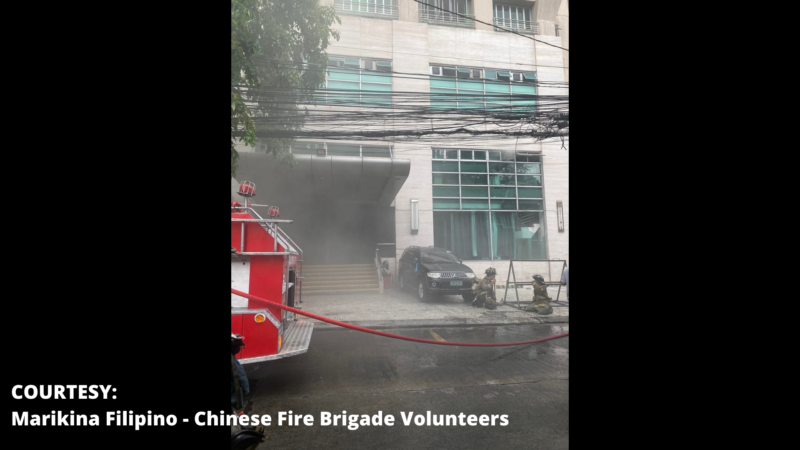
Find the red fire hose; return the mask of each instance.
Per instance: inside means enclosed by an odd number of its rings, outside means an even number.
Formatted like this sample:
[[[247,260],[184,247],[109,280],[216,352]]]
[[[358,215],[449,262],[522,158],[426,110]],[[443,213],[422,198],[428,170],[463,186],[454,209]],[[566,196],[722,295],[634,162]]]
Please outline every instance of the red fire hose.
[[[444,345],[485,347],[492,346],[506,346],[523,345],[541,342],[568,336],[570,333],[564,333],[533,340],[508,343],[477,343],[447,342],[409,337],[365,328],[345,323],[300,310],[277,303],[271,302],[256,296],[233,289],[230,289],[232,293],[243,297],[263,303],[269,306],[275,307],[339,326],[359,331],[397,339],[431,344]]]

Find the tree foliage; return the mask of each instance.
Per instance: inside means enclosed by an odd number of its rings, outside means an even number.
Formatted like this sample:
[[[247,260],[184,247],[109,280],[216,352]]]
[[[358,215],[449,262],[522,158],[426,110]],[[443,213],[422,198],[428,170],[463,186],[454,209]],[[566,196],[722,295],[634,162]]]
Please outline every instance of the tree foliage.
[[[256,128],[290,132],[301,129],[306,111],[295,104],[276,99],[270,92],[280,91],[284,92],[299,88],[314,89],[324,82],[325,71],[319,70],[300,70],[306,64],[313,68],[325,67],[327,63],[326,49],[331,37],[338,40],[340,35],[329,27],[335,22],[342,23],[331,5],[320,5],[320,0],[232,0],[231,31],[231,176],[235,175],[238,157],[234,145],[237,140],[249,146],[257,146]],[[293,161],[288,149],[294,139],[288,138],[268,138],[258,142],[260,148],[272,154],[280,163],[291,165]],[[267,121],[269,125],[256,126],[259,117],[272,117],[277,116],[295,118],[281,122]],[[257,102],[257,107],[249,108],[246,102]]]

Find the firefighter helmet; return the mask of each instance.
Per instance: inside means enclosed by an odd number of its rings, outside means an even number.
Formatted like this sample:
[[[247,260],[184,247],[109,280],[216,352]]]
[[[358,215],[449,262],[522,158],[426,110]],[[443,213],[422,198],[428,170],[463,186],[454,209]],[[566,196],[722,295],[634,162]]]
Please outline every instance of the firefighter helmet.
[[[487,276],[492,275],[496,275],[497,273],[495,268],[491,267],[487,269],[486,270],[485,272]]]
[[[541,275],[537,274],[532,276],[533,279],[541,283],[544,283],[545,281],[543,277]]]

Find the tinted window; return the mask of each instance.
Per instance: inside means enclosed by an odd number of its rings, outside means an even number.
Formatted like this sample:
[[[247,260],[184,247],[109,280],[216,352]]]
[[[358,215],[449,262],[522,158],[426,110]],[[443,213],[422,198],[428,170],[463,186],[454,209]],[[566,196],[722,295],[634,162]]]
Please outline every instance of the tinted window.
[[[425,263],[432,263],[432,264],[449,262],[458,263],[458,259],[451,253],[440,251],[427,251],[422,253],[422,262]]]

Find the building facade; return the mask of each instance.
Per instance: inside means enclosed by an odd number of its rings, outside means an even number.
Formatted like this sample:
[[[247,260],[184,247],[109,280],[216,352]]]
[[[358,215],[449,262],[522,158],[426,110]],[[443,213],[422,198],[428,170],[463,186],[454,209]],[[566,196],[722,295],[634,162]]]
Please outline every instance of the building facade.
[[[384,253],[393,268],[407,246],[434,246],[447,248],[480,274],[489,266],[497,267],[500,282],[506,279],[509,259],[569,260],[569,144],[557,138],[538,142],[530,137],[457,137],[441,136],[424,139],[390,138],[368,141],[298,139],[292,150],[300,164],[289,177],[286,173],[266,175],[270,157],[243,147],[238,177],[266,184],[272,203],[292,205],[281,209],[282,216],[296,221],[286,229],[305,250],[309,264],[332,264],[370,262],[377,244],[392,244],[394,258]],[[352,90],[357,92],[360,108],[393,108],[393,97],[382,93],[430,93],[430,109],[537,108],[536,101],[523,99],[525,94],[568,95],[568,53],[557,47],[568,47],[568,0],[330,0],[341,19],[340,38],[329,45],[328,93],[320,98],[320,108],[332,108]],[[561,265],[515,264],[516,276],[528,282],[535,271],[555,280],[560,276]],[[515,30],[522,36],[498,29],[494,26]],[[391,119],[379,127],[393,127]],[[330,249],[332,239],[339,247]]]

